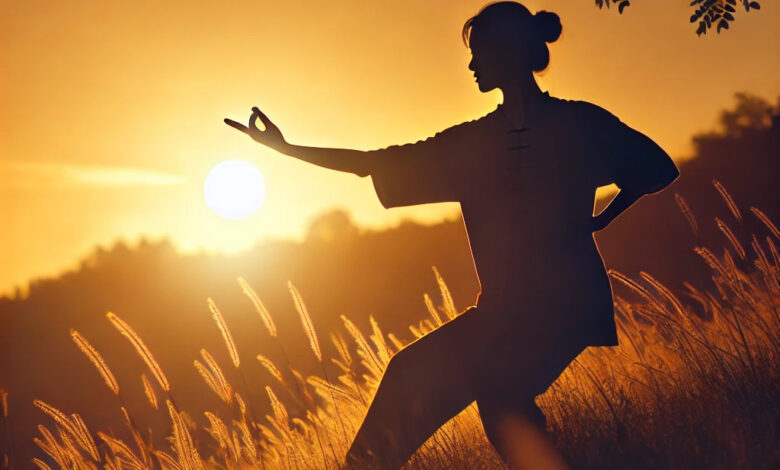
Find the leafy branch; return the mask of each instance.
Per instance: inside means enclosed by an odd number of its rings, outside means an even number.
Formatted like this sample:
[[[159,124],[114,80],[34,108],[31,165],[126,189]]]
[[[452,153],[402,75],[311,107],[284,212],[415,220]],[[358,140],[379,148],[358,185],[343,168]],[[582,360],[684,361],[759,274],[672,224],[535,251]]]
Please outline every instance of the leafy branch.
[[[629,0],[595,0],[597,5],[601,10],[605,5],[608,9],[611,4],[617,4],[619,13],[622,14],[624,8],[630,5]]]
[[[718,34],[723,29],[729,29],[729,23],[734,21],[738,0],[692,0],[689,5],[695,8],[690,20],[691,23],[699,22],[696,32],[699,36],[706,33],[709,29],[715,26]],[[629,0],[595,0],[596,5],[601,9],[605,6],[608,8],[612,5],[617,4],[619,13],[622,14],[625,7],[630,5]],[[746,12],[760,9],[760,5],[757,1],[745,0],[739,0]]]
[[[729,29],[729,23],[735,20],[733,13],[736,13],[737,0],[693,0],[690,5],[698,7],[690,19],[691,24],[697,21],[700,21],[696,31],[697,35],[705,34],[713,25],[717,24],[716,30],[719,34],[722,29]],[[756,1],[740,0],[746,12],[748,12],[752,9],[759,10],[761,5]]]

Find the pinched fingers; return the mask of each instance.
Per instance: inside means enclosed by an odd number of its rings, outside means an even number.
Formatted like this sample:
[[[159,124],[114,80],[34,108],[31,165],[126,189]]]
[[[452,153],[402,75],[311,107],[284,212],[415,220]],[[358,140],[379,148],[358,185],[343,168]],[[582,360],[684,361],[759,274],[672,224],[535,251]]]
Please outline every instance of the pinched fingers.
[[[246,126],[236,121],[226,118],[225,117],[224,121],[226,124],[240,131],[245,133],[249,133],[250,129]]]
[[[258,113],[254,110],[257,108],[253,108],[253,113],[249,116],[248,120],[248,124],[249,128],[255,131],[260,131],[257,126],[256,123],[257,117],[258,119]]]
[[[272,129],[274,130],[278,130],[277,126],[257,107],[252,107],[253,115],[260,119],[264,126],[266,130]]]
[[[256,133],[261,132],[256,125],[256,121],[258,117],[257,113],[253,111],[248,120],[248,125],[244,125],[238,122],[231,119],[225,118],[224,121],[226,124],[234,128],[251,136]]]
[[[281,132],[275,124],[257,107],[252,107],[252,113],[249,117],[247,126],[230,119],[223,119],[226,124],[248,135],[254,140],[268,146],[273,147],[277,144],[284,143],[284,138]],[[257,121],[259,118],[265,128],[261,129],[257,127]]]

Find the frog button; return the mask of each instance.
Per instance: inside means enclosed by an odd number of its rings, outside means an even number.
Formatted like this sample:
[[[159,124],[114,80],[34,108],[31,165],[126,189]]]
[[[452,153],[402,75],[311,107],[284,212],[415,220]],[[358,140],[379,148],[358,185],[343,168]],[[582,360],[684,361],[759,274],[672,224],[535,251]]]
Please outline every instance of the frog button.
[[[530,128],[524,127],[523,128],[519,128],[513,129],[508,130],[507,133],[518,132],[524,132],[530,130]]]
[[[520,144],[507,147],[507,150],[521,150],[530,147],[530,144],[521,143]],[[530,130],[526,127],[523,128],[515,129],[508,130],[507,133],[513,133],[517,135],[520,135],[520,133]]]

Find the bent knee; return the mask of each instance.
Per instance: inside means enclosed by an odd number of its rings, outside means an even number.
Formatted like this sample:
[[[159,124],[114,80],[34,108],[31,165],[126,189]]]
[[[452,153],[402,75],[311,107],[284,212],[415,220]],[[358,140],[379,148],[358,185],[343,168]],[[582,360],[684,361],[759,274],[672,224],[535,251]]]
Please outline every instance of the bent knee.
[[[384,371],[379,386],[380,392],[385,392],[395,394],[403,392],[404,390],[414,386],[413,382],[416,378],[416,374],[413,366],[413,362],[401,351],[392,357]]]
[[[546,429],[546,417],[542,411],[536,404],[533,399],[510,400],[494,399],[489,399],[482,397],[477,400],[480,416],[483,422],[487,426],[495,426],[502,418],[510,416],[520,416],[524,418],[542,429]]]

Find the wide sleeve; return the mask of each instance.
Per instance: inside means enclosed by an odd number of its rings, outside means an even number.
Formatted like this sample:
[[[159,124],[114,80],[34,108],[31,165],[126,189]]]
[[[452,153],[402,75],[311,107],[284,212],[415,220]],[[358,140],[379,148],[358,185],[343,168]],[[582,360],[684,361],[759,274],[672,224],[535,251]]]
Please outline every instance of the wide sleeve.
[[[391,146],[367,152],[370,160],[369,170],[376,193],[383,207],[388,208],[438,202],[459,201],[464,182],[463,167],[465,149],[468,143],[467,129],[468,121],[445,129],[428,138],[412,143]]]
[[[649,137],[625,124],[613,114],[595,105],[591,105],[589,126],[596,139],[596,164],[601,166],[601,172],[609,182],[613,183],[621,189],[640,194],[649,194],[659,191],[675,180],[679,175],[679,171],[669,155]]]

